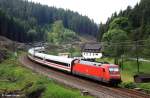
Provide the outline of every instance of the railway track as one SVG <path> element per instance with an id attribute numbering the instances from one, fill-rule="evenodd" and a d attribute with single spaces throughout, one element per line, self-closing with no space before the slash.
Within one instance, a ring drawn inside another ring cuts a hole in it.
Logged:
<path id="1" fill-rule="evenodd" d="M 64 84 L 71 87 L 79 89 L 84 91 L 88 91 L 90 95 L 92 95 L 98 98 L 150 98 L 150 95 L 137 91 L 127 89 L 119 88 L 115 88 L 102 85 L 99 83 L 84 79 L 80 78 L 76 76 L 73 76 L 69 74 L 65 73 L 61 71 L 55 70 L 54 69 L 42 66 L 40 65 L 42 64 L 38 64 L 34 62 L 33 62 L 26 57 L 28 56 L 21 56 L 19 59 L 19 60 L 24 66 L 33 70 L 34 71 L 49 77 L 50 78 L 51 78 L 57 82 L 62 83 L 60 84 Z"/>

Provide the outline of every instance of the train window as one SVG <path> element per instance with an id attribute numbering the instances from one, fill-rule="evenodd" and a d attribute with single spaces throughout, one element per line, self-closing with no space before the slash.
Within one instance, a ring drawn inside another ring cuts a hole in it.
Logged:
<path id="1" fill-rule="evenodd" d="M 115 72 L 119 71 L 119 69 L 114 67 L 110 67 L 109 70 L 110 72 L 115 71 Z"/>
<path id="2" fill-rule="evenodd" d="M 61 62 L 50 60 L 46 59 L 47 63 L 48 62 L 59 64 L 64 66 L 68 66 L 66 67 L 70 66 L 70 64 Z"/>
<path id="3" fill-rule="evenodd" d="M 118 68 L 114 68 L 114 71 L 119 71 L 119 69 Z"/>
<path id="4" fill-rule="evenodd" d="M 109 71 L 112 72 L 113 70 L 113 68 L 109 68 Z"/>
<path id="5" fill-rule="evenodd" d="M 43 58 L 35 56 L 33 57 L 43 60 Z"/>

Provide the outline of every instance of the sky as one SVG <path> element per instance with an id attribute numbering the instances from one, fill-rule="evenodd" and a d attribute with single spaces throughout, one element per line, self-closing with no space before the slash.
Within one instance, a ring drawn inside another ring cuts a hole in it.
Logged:
<path id="1" fill-rule="evenodd" d="M 50 6 L 54 6 L 58 8 L 70 9 L 71 10 L 79 13 L 79 14 L 88 16 L 89 18 L 94 20 L 95 22 L 99 24 L 100 22 L 105 23 L 107 21 L 108 17 L 109 17 L 113 14 L 111 13 L 117 12 L 117 13 L 121 10 L 125 10 L 129 4 L 132 8 L 133 7 L 139 2 L 141 1 L 139 0 L 27 0 L 29 1 L 36 2 L 46 5 Z"/>

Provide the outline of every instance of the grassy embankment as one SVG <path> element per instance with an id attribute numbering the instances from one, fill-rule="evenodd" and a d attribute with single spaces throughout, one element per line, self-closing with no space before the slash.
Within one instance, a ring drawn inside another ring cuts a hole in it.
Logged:
<path id="1" fill-rule="evenodd" d="M 25 97 L 30 98 L 37 98 L 40 96 L 41 96 L 40 98 L 92 98 L 89 96 L 81 96 L 81 95 L 80 91 L 75 89 L 71 89 L 69 88 L 56 83 L 52 80 L 33 72 L 30 70 L 21 66 L 21 64 L 16 60 L 18 59 L 11 56 L 10 58 L 6 60 L 1 63 L 0 64 L 0 93 L 18 92 L 21 94 L 25 95 Z"/>
<path id="2" fill-rule="evenodd" d="M 150 83 L 134 83 L 134 79 L 133 77 L 136 73 L 137 75 L 137 65 L 136 61 L 130 60 L 125 60 L 123 65 L 123 69 L 121 69 L 121 77 L 123 82 L 122 83 L 120 86 L 125 87 L 133 88 L 138 87 L 148 91 L 150 91 Z M 150 74 L 150 63 L 148 62 L 144 62 L 140 61 L 140 72 L 142 73 L 146 73 Z M 114 63 L 114 60 L 111 58 L 105 58 L 97 60 L 100 61 L 106 61 L 110 63 Z"/>

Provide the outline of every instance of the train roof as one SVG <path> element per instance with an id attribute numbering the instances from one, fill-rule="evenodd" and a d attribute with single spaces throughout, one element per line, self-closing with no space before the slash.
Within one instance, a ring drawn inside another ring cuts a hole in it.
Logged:
<path id="1" fill-rule="evenodd" d="M 61 62 L 66 63 L 72 64 L 70 63 L 74 60 L 72 58 L 68 58 L 59 56 L 49 55 L 46 54 L 45 60 L 46 59 L 48 59 Z"/>
<path id="2" fill-rule="evenodd" d="M 69 58 L 58 56 L 50 55 L 42 53 L 36 53 L 35 55 L 43 57 L 43 55 L 45 59 L 55 61 L 66 63 L 72 64 L 70 63 L 75 59 Z"/>
<path id="3" fill-rule="evenodd" d="M 42 51 L 46 48 L 42 47 L 34 47 L 36 48 L 32 48 L 27 51 L 31 54 L 35 54 L 33 55 L 40 57 L 51 60 L 60 62 L 67 63 L 71 64 L 71 63 L 74 59 L 73 58 L 69 58 L 58 56 L 51 55 L 42 53 L 39 52 Z"/>
<path id="4" fill-rule="evenodd" d="M 85 64 L 95 66 L 100 66 L 104 63 L 92 62 L 88 61 L 80 60 L 80 64 Z"/>
<path id="5" fill-rule="evenodd" d="M 43 47 L 36 47 L 31 49 L 33 49 L 33 51 L 44 51 L 46 49 Z"/>
<path id="6" fill-rule="evenodd" d="M 44 51 L 46 49 L 43 47 L 34 47 L 36 48 L 32 48 L 27 51 L 32 54 L 32 53 L 37 52 Z"/>

